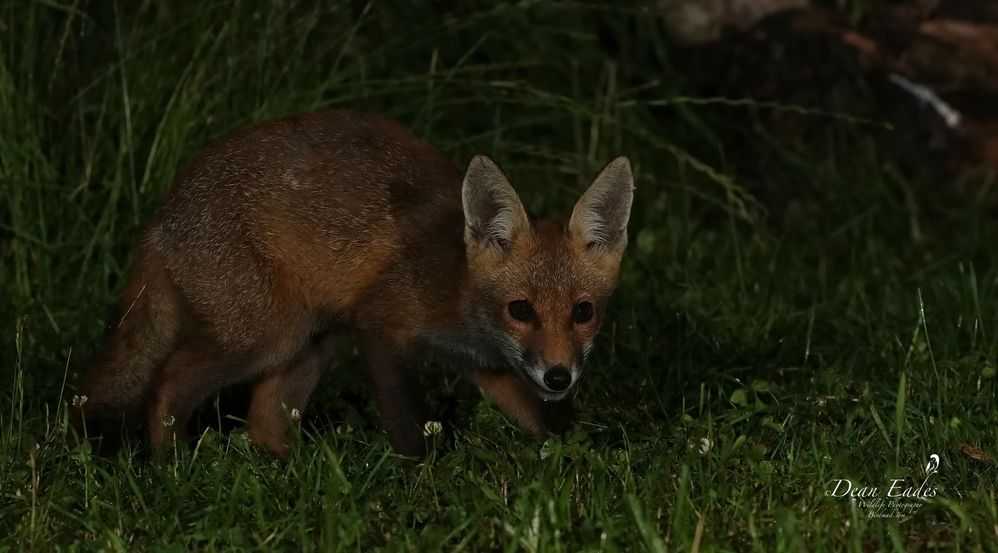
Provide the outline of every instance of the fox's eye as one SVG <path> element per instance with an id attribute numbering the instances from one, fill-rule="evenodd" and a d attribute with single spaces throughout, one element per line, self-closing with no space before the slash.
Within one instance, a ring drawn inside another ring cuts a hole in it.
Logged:
<path id="1" fill-rule="evenodd" d="M 531 322 L 534 318 L 534 311 L 530 303 L 526 300 L 516 300 L 508 304 L 508 313 L 515 319 L 522 322 Z"/>
<path id="2" fill-rule="evenodd" d="M 593 306 L 591 302 L 583 301 L 574 306 L 572 314 L 572 319 L 575 324 L 583 324 L 589 322 L 593 316 Z"/>

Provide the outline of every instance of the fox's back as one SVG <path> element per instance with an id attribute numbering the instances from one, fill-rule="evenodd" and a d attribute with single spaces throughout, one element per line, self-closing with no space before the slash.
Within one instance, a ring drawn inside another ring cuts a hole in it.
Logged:
<path id="1" fill-rule="evenodd" d="M 428 243 L 458 251 L 462 250 L 461 171 L 449 160 L 398 123 L 384 117 L 341 110 L 329 110 L 270 121 L 247 128 L 216 143 L 194 159 L 169 196 L 152 231 L 152 239 L 167 258 L 171 275 L 180 287 L 192 289 L 210 309 L 218 309 L 227 296 L 264 284 L 279 288 L 293 298 L 323 310 L 348 310 L 389 267 L 395 267 Z"/>

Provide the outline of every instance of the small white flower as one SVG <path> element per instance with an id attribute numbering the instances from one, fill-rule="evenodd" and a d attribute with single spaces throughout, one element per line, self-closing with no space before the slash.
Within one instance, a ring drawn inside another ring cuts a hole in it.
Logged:
<path id="1" fill-rule="evenodd" d="M 175 421 L 175 417 L 172 415 L 167 415 L 162 418 L 162 424 L 164 428 L 173 428 Z"/>
<path id="2" fill-rule="evenodd" d="M 442 424 L 437 421 L 427 421 L 424 426 L 423 433 L 426 437 L 438 435 L 442 432 L 443 428 Z"/>
<path id="3" fill-rule="evenodd" d="M 77 407 L 83 407 L 86 403 L 89 398 L 85 395 L 74 395 L 71 402 L 72 406 Z"/>
<path id="4" fill-rule="evenodd" d="M 539 456 L 541 460 L 545 460 L 551 456 L 553 447 L 550 439 L 543 442 L 539 451 Z"/>
<path id="5" fill-rule="evenodd" d="M 301 420 L 301 413 L 299 409 L 297 408 L 292 408 L 290 414 L 291 419 L 296 422 Z"/>
<path id="6" fill-rule="evenodd" d="M 353 432 L 353 428 L 348 424 L 342 424 L 338 426 L 337 425 L 336 432 L 339 434 L 349 434 Z"/>
<path id="7" fill-rule="evenodd" d="M 702 456 L 707 454 L 711 451 L 713 443 L 707 438 L 700 438 L 700 445 L 699 450 Z"/>

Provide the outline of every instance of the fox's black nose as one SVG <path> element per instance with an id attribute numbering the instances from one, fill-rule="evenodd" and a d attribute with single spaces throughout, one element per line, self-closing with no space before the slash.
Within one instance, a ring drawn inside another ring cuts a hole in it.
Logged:
<path id="1" fill-rule="evenodd" d="M 572 378 L 568 369 L 562 366 L 556 366 L 546 371 L 544 378 L 545 384 L 552 390 L 558 392 L 566 390 L 572 384 Z"/>

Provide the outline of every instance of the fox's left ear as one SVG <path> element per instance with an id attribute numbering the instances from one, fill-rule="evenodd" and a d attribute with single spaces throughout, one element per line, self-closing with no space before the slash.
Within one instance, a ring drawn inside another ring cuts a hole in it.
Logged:
<path id="1" fill-rule="evenodd" d="M 633 176 L 628 158 L 621 156 L 606 165 L 576 204 L 569 222 L 569 232 L 589 250 L 620 255 L 627 243 L 627 228 L 633 197 Z"/>

